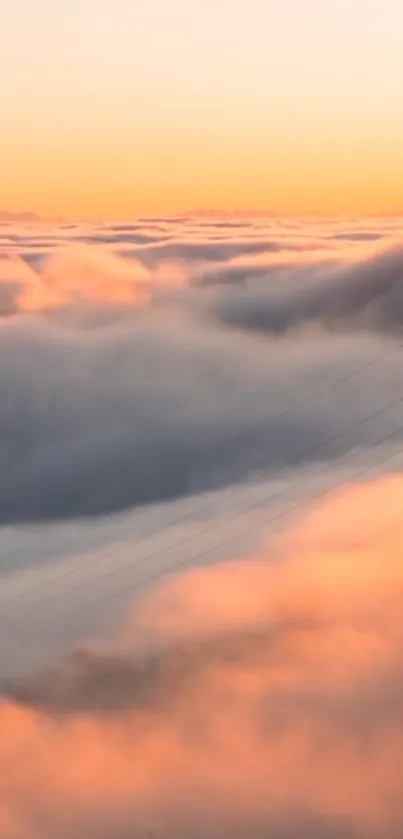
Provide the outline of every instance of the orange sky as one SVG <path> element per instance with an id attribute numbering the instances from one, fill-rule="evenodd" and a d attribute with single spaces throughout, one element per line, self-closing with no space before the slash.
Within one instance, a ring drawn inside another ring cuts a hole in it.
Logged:
<path id="1" fill-rule="evenodd" d="M 39 9 L 32 0 L 18 0 L 0 13 L 2 72 L 8 83 L 0 93 L 2 128 L 0 140 L 1 194 L 2 210 L 28 209 L 52 215 L 120 218 L 145 214 L 175 213 L 199 207 L 266 209 L 278 212 L 389 213 L 403 211 L 403 108 L 401 103 L 403 7 L 400 0 L 304 0 L 286 0 L 270 3 L 265 0 L 208 0 L 190 5 L 183 0 L 154 0 L 149 4 L 134 4 L 126 0 L 106 0 L 101 6 L 93 0 L 61 0 L 60 5 L 44 0 Z"/>

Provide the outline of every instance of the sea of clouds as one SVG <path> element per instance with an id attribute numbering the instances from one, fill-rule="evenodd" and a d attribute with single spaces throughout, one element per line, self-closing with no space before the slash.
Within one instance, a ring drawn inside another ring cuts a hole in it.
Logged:
<path id="1" fill-rule="evenodd" d="M 69 224 L 3 215 L 0 219 L 0 697 L 0 835 L 12 839 L 127 839 L 131 837 L 252 837 L 336 839 L 401 837 L 403 814 L 399 766 L 403 758 L 401 645 L 403 438 L 403 219 L 371 219 L 196 217 L 145 219 L 130 223 Z"/>

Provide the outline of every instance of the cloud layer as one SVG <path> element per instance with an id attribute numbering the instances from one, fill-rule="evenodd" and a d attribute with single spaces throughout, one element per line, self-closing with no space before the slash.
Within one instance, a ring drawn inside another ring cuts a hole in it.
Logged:
<path id="1" fill-rule="evenodd" d="M 0 522 L 9 523 L 102 514 L 231 483 L 249 476 L 257 469 L 277 471 L 299 463 L 338 457 L 373 441 L 373 428 L 359 422 L 360 403 L 370 417 L 378 405 L 387 409 L 390 385 L 399 381 L 400 358 L 398 351 L 385 368 L 390 381 L 388 390 L 376 364 L 369 392 L 375 397 L 352 402 L 351 393 L 358 395 L 356 384 L 340 388 L 336 384 L 390 351 L 384 340 L 398 340 L 402 318 L 403 254 L 397 242 L 398 221 L 348 225 L 250 221 L 232 226 L 198 220 L 161 220 L 97 228 L 33 226 L 25 230 L 8 226 L 3 229 L 3 260 L 0 264 L 2 307 L 0 381 L 1 464 L 5 478 L 0 491 Z M 117 252 L 138 233 L 149 239 L 122 255 Z M 343 437 L 343 430 L 358 423 L 356 433 Z M 381 247 L 372 245 L 374 236 L 386 239 Z M 47 247 L 38 264 L 33 254 Z M 384 427 L 381 414 L 378 435 L 381 440 Z M 319 404 L 321 391 L 326 392 L 326 404 Z"/>
<path id="2" fill-rule="evenodd" d="M 0 524 L 0 836 L 9 839 L 131 839 L 164 836 L 168 839 L 241 839 L 252 836 L 279 839 L 398 839 L 402 832 L 401 780 L 403 683 L 401 670 L 403 569 L 401 558 L 403 401 L 401 332 L 403 288 L 402 222 L 398 219 L 161 218 L 109 225 L 46 223 L 29 216 L 0 219 Z M 328 495 L 330 487 L 377 472 L 384 477 Z M 287 526 L 291 510 L 303 512 L 310 496 L 319 504 L 291 529 Z M 163 584 L 158 579 L 181 565 L 192 570 Z M 262 528 L 267 528 L 267 548 L 249 556 L 249 545 L 259 545 Z M 281 533 L 274 520 L 286 513 Z"/>

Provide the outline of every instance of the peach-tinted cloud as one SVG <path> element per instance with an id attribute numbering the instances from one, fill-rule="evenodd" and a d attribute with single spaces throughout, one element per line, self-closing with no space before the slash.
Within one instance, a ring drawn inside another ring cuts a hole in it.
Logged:
<path id="1" fill-rule="evenodd" d="M 403 482 L 399 477 L 341 491 L 294 529 L 272 555 L 214 569 L 197 570 L 148 596 L 132 613 L 129 623 L 135 654 L 87 653 L 25 684 L 10 686 L 0 709 L 0 833 L 10 839 L 69 839 L 82 835 L 97 839 L 139 837 L 149 834 L 173 837 L 261 837 L 315 839 L 363 837 L 398 839 L 403 819 L 401 792 L 403 682 L 401 665 L 403 572 L 401 553 L 403 525 L 399 511 Z"/>
<path id="2" fill-rule="evenodd" d="M 164 261 L 163 265 L 157 264 L 150 270 L 139 261 L 115 254 L 103 245 L 86 244 L 74 242 L 68 244 L 61 242 L 52 250 L 45 251 L 36 258 L 35 250 L 26 262 L 15 249 L 5 253 L 0 264 L 0 302 L 5 314 L 41 312 L 54 309 L 59 310 L 82 305 L 97 307 L 117 304 L 122 308 L 149 302 L 157 292 L 161 297 L 165 292 L 188 284 L 188 277 L 183 267 L 174 261 Z M 36 271 L 29 263 L 39 262 Z"/>
<path id="3" fill-rule="evenodd" d="M 106 250 L 82 245 L 75 245 L 68 248 L 56 251 L 46 263 L 40 275 L 31 276 L 31 282 L 25 286 L 18 299 L 19 307 L 25 311 L 35 311 L 66 306 L 74 303 L 86 301 L 95 303 L 102 302 L 131 303 L 149 300 L 147 288 L 150 282 L 149 273 L 140 265 L 115 256 Z"/>

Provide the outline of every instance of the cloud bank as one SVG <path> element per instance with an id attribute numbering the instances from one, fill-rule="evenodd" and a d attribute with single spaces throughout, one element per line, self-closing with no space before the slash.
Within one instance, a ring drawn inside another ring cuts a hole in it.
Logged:
<path id="1" fill-rule="evenodd" d="M 0 523 L 18 523 L 100 515 L 235 483 L 263 470 L 272 475 L 302 465 L 346 457 L 358 448 L 377 444 L 403 425 L 403 414 L 399 404 L 400 362 L 399 345 L 403 312 L 403 253 L 399 238 L 399 220 L 364 221 L 248 220 L 232 225 L 198 219 L 164 219 L 109 226 L 4 225 L 2 235 L 0 270 L 1 339 L 0 376 L 0 462 L 4 478 L 0 491 Z M 395 406 L 391 425 L 387 405 Z M 126 237 L 141 235 L 136 245 Z M 375 414 L 374 423 L 364 421 Z"/>

